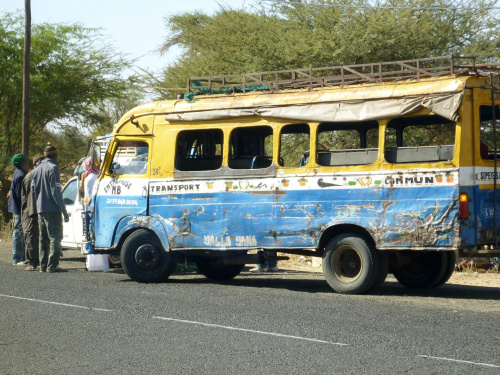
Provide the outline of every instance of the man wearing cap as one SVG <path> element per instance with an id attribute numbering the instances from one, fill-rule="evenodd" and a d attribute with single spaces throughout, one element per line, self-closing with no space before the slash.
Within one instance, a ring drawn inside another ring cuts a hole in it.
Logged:
<path id="1" fill-rule="evenodd" d="M 36 198 L 36 206 L 38 214 L 39 234 L 39 250 L 40 272 L 57 272 L 61 270 L 58 267 L 62 249 L 61 244 L 63 235 L 62 214 L 66 223 L 69 219 L 63 200 L 60 179 L 60 172 L 57 161 L 57 149 L 49 143 L 44 150 L 45 158 L 33 172 L 32 177 L 32 190 Z"/>
<path id="2" fill-rule="evenodd" d="M 26 175 L 27 165 L 26 161 L 22 153 L 18 153 L 12 157 L 11 162 L 15 169 L 11 185 L 9 198 L 8 211 L 14 215 L 14 227 L 12 244 L 13 246 L 13 265 L 24 265 L 25 257 L 24 241 L 23 234 L 21 216 L 21 193 L 22 183 L 25 176 Z"/>
<path id="3" fill-rule="evenodd" d="M 21 198 L 21 206 L 22 226 L 24 235 L 25 251 L 26 264 L 25 269 L 28 271 L 35 271 L 39 265 L 39 231 L 38 218 L 36 204 L 36 199 L 31 188 L 33 170 L 26 174 L 22 183 Z M 37 168 L 45 156 L 37 153 L 33 158 L 33 164 L 34 168 Z"/>

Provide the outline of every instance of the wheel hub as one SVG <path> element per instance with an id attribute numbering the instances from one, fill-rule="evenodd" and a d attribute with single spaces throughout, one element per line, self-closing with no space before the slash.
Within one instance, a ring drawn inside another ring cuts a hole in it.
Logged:
<path id="1" fill-rule="evenodd" d="M 336 250 L 332 259 L 332 269 L 337 276 L 338 279 L 344 282 L 352 282 L 356 280 L 360 275 L 362 267 L 362 260 L 360 256 L 356 250 L 349 246 L 342 246 Z"/>
<path id="2" fill-rule="evenodd" d="M 143 269 L 147 270 L 151 270 L 155 268 L 160 264 L 161 256 L 160 251 L 154 246 L 150 244 L 140 245 L 135 254 L 135 260 L 138 266 Z"/>

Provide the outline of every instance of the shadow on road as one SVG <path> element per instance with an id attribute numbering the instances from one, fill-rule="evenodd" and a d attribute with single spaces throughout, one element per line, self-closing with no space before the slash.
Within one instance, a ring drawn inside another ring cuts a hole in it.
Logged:
<path id="1" fill-rule="evenodd" d="M 284 289 L 297 292 L 318 293 L 335 293 L 323 278 L 321 274 L 287 270 L 285 273 L 265 274 L 253 274 L 245 272 L 234 279 L 218 283 L 221 284 L 242 287 L 257 288 L 267 288 Z M 500 288 L 477 286 L 468 286 L 452 284 L 446 284 L 438 288 L 432 289 L 410 289 L 403 286 L 394 280 L 388 279 L 378 290 L 369 294 L 383 296 L 408 296 L 446 298 L 454 299 L 471 300 L 479 299 L 484 300 L 500 301 Z M 189 284 L 205 284 L 216 283 L 203 277 L 202 275 L 191 273 L 191 277 L 186 277 L 181 273 L 176 273 L 167 281 L 170 283 Z"/>
<path id="2" fill-rule="evenodd" d="M 385 282 L 380 289 L 377 294 L 391 296 L 407 296 L 430 297 L 447 298 L 467 300 L 473 300 L 478 299 L 485 300 L 500 301 L 500 288 L 479 286 L 472 286 L 452 284 L 446 284 L 438 288 L 432 289 L 410 289 L 403 286 L 396 282 Z"/>

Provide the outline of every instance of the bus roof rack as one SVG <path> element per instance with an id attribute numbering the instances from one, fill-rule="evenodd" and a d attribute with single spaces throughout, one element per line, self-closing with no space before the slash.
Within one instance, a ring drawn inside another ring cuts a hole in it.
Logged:
<path id="1" fill-rule="evenodd" d="M 230 75 L 199 77 L 189 78 L 187 91 L 189 96 L 200 94 L 229 94 L 237 92 L 242 93 L 253 91 L 274 91 L 290 89 L 324 87 L 366 83 L 380 83 L 399 80 L 428 78 L 452 75 L 476 74 L 478 69 L 484 69 L 499 64 L 486 64 L 476 65 L 476 57 L 456 56 L 444 56 L 440 57 L 362 64 L 315 68 L 272 71 L 237 75 Z"/>

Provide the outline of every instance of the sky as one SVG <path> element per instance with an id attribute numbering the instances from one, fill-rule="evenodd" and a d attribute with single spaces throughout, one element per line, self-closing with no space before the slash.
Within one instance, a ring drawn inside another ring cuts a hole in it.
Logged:
<path id="1" fill-rule="evenodd" d="M 160 56 L 157 51 L 168 36 L 164 20 L 169 15 L 200 10 L 210 15 L 222 6 L 235 9 L 248 8 L 256 2 L 252 0 L 31 0 L 31 8 L 32 24 L 49 22 L 50 23 L 65 23 L 70 24 L 79 23 L 86 27 L 95 28 L 102 28 L 101 33 L 107 37 L 117 52 L 121 52 L 132 58 L 139 58 L 137 66 L 158 73 L 178 56 L 179 50 L 173 50 L 167 55 Z M 0 0 L 0 13 L 20 11 L 24 14 L 25 0 Z"/>

